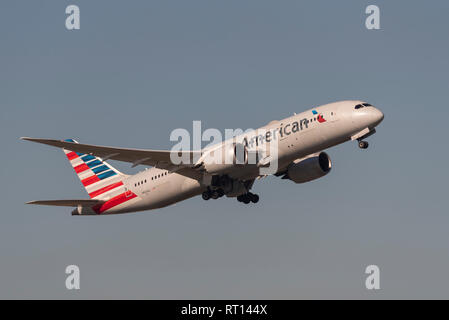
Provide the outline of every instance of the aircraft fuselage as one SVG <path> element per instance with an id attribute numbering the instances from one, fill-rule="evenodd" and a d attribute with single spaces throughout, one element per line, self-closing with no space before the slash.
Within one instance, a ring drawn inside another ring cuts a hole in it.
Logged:
<path id="1" fill-rule="evenodd" d="M 374 132 L 374 128 L 383 120 L 383 113 L 371 105 L 358 109 L 354 107 L 365 103 L 361 101 L 341 101 L 320 106 L 278 121 L 273 121 L 259 129 L 264 129 L 266 135 L 249 137 L 244 141 L 249 150 L 265 143 L 269 143 L 276 139 L 278 144 L 278 172 L 283 171 L 293 161 L 332 147 L 350 140 L 358 140 Z M 190 178 L 183 175 L 155 168 L 151 168 L 124 179 L 123 193 L 136 195 L 122 204 L 109 209 L 104 213 L 119 213 L 148 210 L 164 207 L 195 196 L 199 195 L 207 189 L 208 185 L 199 180 Z M 247 170 L 233 170 L 228 174 L 232 179 L 248 180 L 255 179 L 260 175 L 257 166 Z M 366 132 L 367 134 L 356 136 L 361 132 Z M 223 144 L 229 143 L 226 140 Z"/>

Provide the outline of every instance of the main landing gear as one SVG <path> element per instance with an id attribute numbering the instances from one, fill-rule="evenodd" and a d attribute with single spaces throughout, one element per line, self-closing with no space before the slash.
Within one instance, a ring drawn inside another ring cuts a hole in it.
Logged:
<path id="1" fill-rule="evenodd" d="M 365 141 L 360 140 L 358 143 L 359 148 L 363 149 L 367 149 L 369 145 L 369 143 Z"/>
<path id="2" fill-rule="evenodd" d="M 254 203 L 257 203 L 259 200 L 259 196 L 250 192 L 247 193 L 239 196 L 238 195 L 237 200 L 240 202 L 244 202 L 242 203 L 249 204 L 250 202 Z"/>
<path id="3" fill-rule="evenodd" d="M 235 197 L 237 194 L 237 200 L 246 204 L 253 203 L 257 203 L 259 200 L 259 196 L 247 191 L 251 189 L 254 180 L 244 181 L 234 180 L 230 178 L 226 175 L 222 176 L 213 176 L 212 182 L 202 194 L 202 198 L 205 200 L 222 198 L 225 194 L 229 197 Z"/>
<path id="4" fill-rule="evenodd" d="M 224 189 L 218 189 L 214 190 L 208 189 L 202 193 L 202 197 L 204 200 L 215 199 L 221 198 L 226 193 L 222 190 Z"/>
<path id="5" fill-rule="evenodd" d="M 218 189 L 214 190 L 208 189 L 202 193 L 202 197 L 204 200 L 215 199 L 221 198 L 225 194 L 223 190 L 224 189 Z M 259 196 L 250 192 L 248 192 L 237 197 L 237 201 L 247 204 L 251 203 L 249 202 L 256 203 L 259 201 Z"/>

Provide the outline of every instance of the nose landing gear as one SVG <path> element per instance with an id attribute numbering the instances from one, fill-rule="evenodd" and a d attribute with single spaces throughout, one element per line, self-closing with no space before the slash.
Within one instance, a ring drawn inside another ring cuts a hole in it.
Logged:
<path id="1" fill-rule="evenodd" d="M 367 149 L 369 145 L 370 144 L 366 141 L 359 141 L 358 144 L 359 148 L 363 149 Z"/>

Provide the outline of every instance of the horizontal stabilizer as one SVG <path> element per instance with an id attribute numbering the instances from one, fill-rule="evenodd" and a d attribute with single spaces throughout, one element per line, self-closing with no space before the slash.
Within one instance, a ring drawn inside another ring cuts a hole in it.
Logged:
<path id="1" fill-rule="evenodd" d="M 81 206 L 90 207 L 95 206 L 95 205 L 104 203 L 104 201 L 98 200 L 77 199 L 74 199 L 70 200 L 44 200 L 32 201 L 25 203 L 27 204 L 42 205 L 55 206 L 76 207 Z"/>

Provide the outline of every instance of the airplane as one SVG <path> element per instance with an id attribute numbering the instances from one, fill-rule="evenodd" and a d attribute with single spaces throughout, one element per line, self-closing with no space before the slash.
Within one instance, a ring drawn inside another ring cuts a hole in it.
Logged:
<path id="1" fill-rule="evenodd" d="M 322 105 L 284 119 L 271 121 L 266 126 L 259 128 L 264 134 L 247 134 L 239 143 L 235 138 L 226 140 L 213 146 L 194 151 L 176 151 L 179 155 L 195 161 L 172 162 L 172 151 L 162 150 L 132 149 L 81 144 L 72 139 L 63 140 L 43 139 L 24 137 L 20 139 L 62 148 L 91 199 L 53 200 L 43 200 L 27 202 L 27 204 L 73 207 L 72 215 L 103 215 L 128 213 L 162 208 L 199 195 L 205 200 L 216 199 L 223 197 L 234 198 L 245 204 L 259 202 L 259 195 L 250 192 L 256 179 L 264 178 L 260 169 L 268 166 L 277 161 L 276 171 L 272 175 L 298 183 L 304 183 L 323 177 L 331 171 L 332 163 L 329 156 L 324 150 L 348 141 L 356 141 L 360 149 L 368 149 L 368 142 L 364 140 L 376 132 L 376 127 L 384 120 L 384 114 L 371 104 L 357 100 L 347 100 Z M 152 167 L 133 175 L 128 175 L 118 171 L 106 161 L 113 160 L 132 163 L 132 166 L 143 165 Z M 249 155 L 257 153 L 257 149 L 264 144 L 274 144 L 278 145 L 273 154 L 263 154 L 250 163 Z M 218 150 L 231 157 L 231 162 L 205 161 Z"/>

